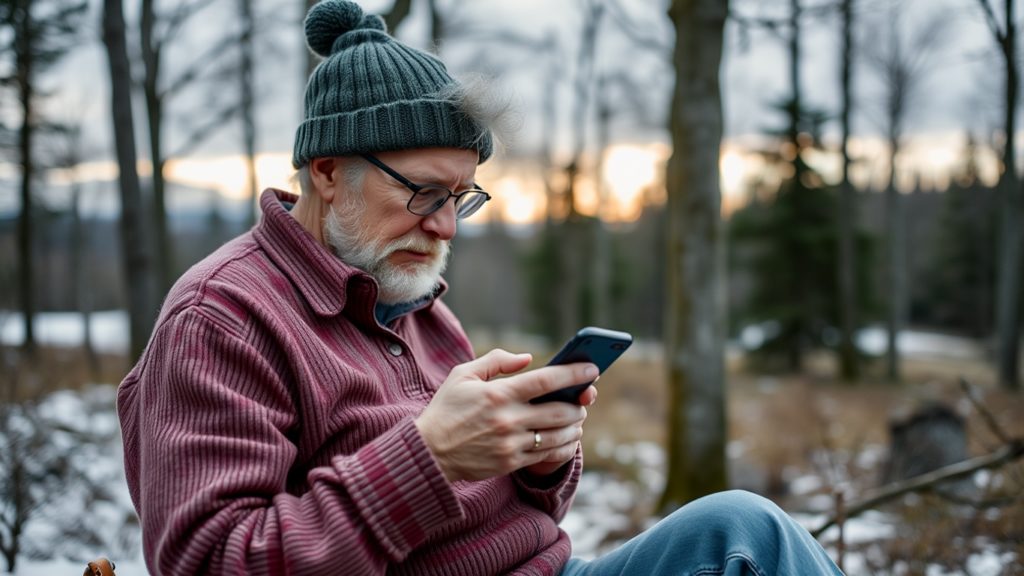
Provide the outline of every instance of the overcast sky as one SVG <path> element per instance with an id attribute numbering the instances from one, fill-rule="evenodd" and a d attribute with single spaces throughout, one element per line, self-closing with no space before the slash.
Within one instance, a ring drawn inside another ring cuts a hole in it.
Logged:
<path id="1" fill-rule="evenodd" d="M 957 132 L 972 124 L 980 132 L 997 122 L 1001 70 L 975 0 L 903 0 L 905 37 L 929 23 L 932 14 L 945 14 L 950 24 L 936 52 L 907 128 L 915 132 Z M 270 24 L 259 36 L 260 50 L 258 71 L 259 147 L 264 152 L 289 152 L 300 115 L 304 48 L 301 44 L 299 3 L 292 0 L 258 0 L 257 5 Z M 722 72 L 727 136 L 757 134 L 782 122 L 770 105 L 788 95 L 785 45 L 766 30 L 751 30 L 744 41 L 738 25 L 729 23 Z M 86 130 L 87 157 L 104 160 L 111 157 L 106 59 L 99 38 L 99 6 L 96 2 L 81 44 L 43 84 L 56 92 L 49 107 L 83 122 Z M 613 122 L 613 139 L 636 140 L 665 139 L 659 127 L 673 82 L 668 56 L 634 48 L 607 20 L 599 36 L 599 70 L 626 70 L 641 82 L 635 89 L 647 109 L 641 114 L 620 92 Z M 449 0 L 445 9 L 478 31 L 509 29 L 538 38 L 553 30 L 566 50 L 561 60 L 571 78 L 582 17 L 578 0 Z M 503 86 L 513 93 L 524 118 L 519 147 L 535 147 L 539 132 L 539 104 L 545 70 L 542 57 L 499 45 L 456 39 L 446 45 L 443 55 L 455 72 L 464 72 L 483 61 L 513 67 L 502 75 Z M 835 18 L 807 19 L 804 31 L 803 85 L 806 102 L 834 112 L 838 104 L 838 25 Z M 231 21 L 232 2 L 219 0 L 188 27 L 187 41 L 172 47 L 165 66 L 169 76 L 179 70 Z M 176 98 L 169 106 L 168 150 L 174 150 L 181 142 L 181 126 L 188 120 L 200 120 L 210 109 L 210 90 L 198 86 Z M 665 13 L 666 0 L 620 0 L 637 26 L 647 36 L 670 44 L 673 33 Z M 880 102 L 880 91 L 863 61 L 857 67 L 858 92 L 855 130 L 862 134 L 881 132 L 866 112 Z M 861 0 L 859 39 L 877 42 L 877 33 L 889 20 L 890 0 Z M 748 15 L 785 16 L 788 0 L 734 0 L 733 9 Z M 415 2 L 414 14 L 398 31 L 400 37 L 415 45 L 424 46 L 426 25 L 425 2 Z M 212 155 L 238 152 L 239 129 L 229 125 L 197 153 Z M 568 146 L 571 95 L 567 81 L 558 86 L 561 95 L 559 145 Z M 368 12 L 391 5 L 391 0 L 363 1 Z M 141 130 L 144 117 L 139 107 L 134 120 Z"/>

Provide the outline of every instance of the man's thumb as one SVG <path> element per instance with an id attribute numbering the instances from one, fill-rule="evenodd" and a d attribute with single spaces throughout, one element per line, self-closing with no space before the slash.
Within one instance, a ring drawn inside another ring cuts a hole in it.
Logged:
<path id="1" fill-rule="evenodd" d="M 467 364 L 473 374 L 483 380 L 488 380 L 504 374 L 511 374 L 519 371 L 528 366 L 532 359 L 532 355 L 528 353 L 515 354 L 501 349 L 494 349 Z"/>

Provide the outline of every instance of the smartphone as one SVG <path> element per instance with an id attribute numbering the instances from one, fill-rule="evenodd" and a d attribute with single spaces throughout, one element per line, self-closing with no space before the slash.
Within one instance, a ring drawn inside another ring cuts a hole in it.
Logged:
<path id="1" fill-rule="evenodd" d="M 599 373 L 603 373 L 631 344 L 633 339 L 629 333 L 594 327 L 585 327 L 578 331 L 551 360 L 547 365 L 555 365 L 579 362 L 591 362 L 598 367 Z M 561 401 L 571 403 L 578 403 L 578 397 L 592 382 L 557 390 L 533 399 L 529 402 L 535 404 L 553 401 Z"/>

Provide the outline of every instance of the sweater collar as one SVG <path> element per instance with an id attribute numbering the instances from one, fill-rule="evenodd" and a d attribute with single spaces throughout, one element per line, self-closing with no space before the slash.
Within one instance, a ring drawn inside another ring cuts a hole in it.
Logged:
<path id="1" fill-rule="evenodd" d="M 284 274 L 289 278 L 316 313 L 322 316 L 335 316 L 343 310 L 349 297 L 368 304 L 368 313 L 372 318 L 373 308 L 377 301 L 378 287 L 376 280 L 369 274 L 342 261 L 314 238 L 288 211 L 283 203 L 294 204 L 298 199 L 298 195 L 270 188 L 261 195 L 260 202 L 263 218 L 253 231 L 254 238 Z M 431 306 L 434 300 L 447 290 L 447 285 L 442 279 L 440 287 L 424 306 Z"/>

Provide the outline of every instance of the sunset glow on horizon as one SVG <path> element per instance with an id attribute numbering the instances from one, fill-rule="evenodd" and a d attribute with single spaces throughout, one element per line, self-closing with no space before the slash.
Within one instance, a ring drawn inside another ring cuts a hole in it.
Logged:
<path id="1" fill-rule="evenodd" d="M 606 197 L 599 215 L 608 222 L 629 222 L 638 219 L 645 203 L 663 201 L 664 171 L 671 149 L 663 143 L 613 145 L 605 152 L 603 179 Z M 544 218 L 547 210 L 544 176 L 537 168 L 523 162 L 497 158 L 479 167 L 478 180 L 495 198 L 481 213 L 481 219 L 492 219 L 496 209 L 504 221 L 517 224 L 536 222 Z M 908 141 L 897 158 L 899 169 L 897 184 L 901 191 L 908 192 L 918 183 L 926 190 L 944 189 L 963 168 L 963 136 L 948 134 L 927 136 Z M 727 215 L 748 201 L 752 190 L 758 188 L 772 190 L 780 183 L 781 175 L 759 151 L 757 142 L 723 141 L 720 159 L 720 181 L 723 215 Z M 186 158 L 168 161 L 166 170 L 167 180 L 196 188 L 212 190 L 229 200 L 242 201 L 248 196 L 246 167 L 243 155 Z M 851 169 L 851 179 L 858 188 L 882 189 L 887 179 L 887 148 L 883 140 L 858 138 L 851 141 L 851 153 L 857 160 Z M 293 171 L 289 153 L 263 153 L 256 157 L 257 192 L 269 187 L 291 190 Z M 597 216 L 599 203 L 591 164 L 584 163 L 576 185 L 577 211 L 588 216 Z M 816 150 L 805 153 L 805 158 L 830 184 L 838 181 L 839 163 L 837 154 Z M 116 164 L 107 161 L 79 164 L 72 177 L 82 181 L 115 180 L 117 175 Z M 976 163 L 981 180 L 991 186 L 998 178 L 998 159 L 992 150 L 979 147 Z M 51 181 L 66 184 L 72 176 L 68 172 L 51 171 Z M 139 162 L 139 173 L 144 179 L 149 177 L 149 163 Z"/>

